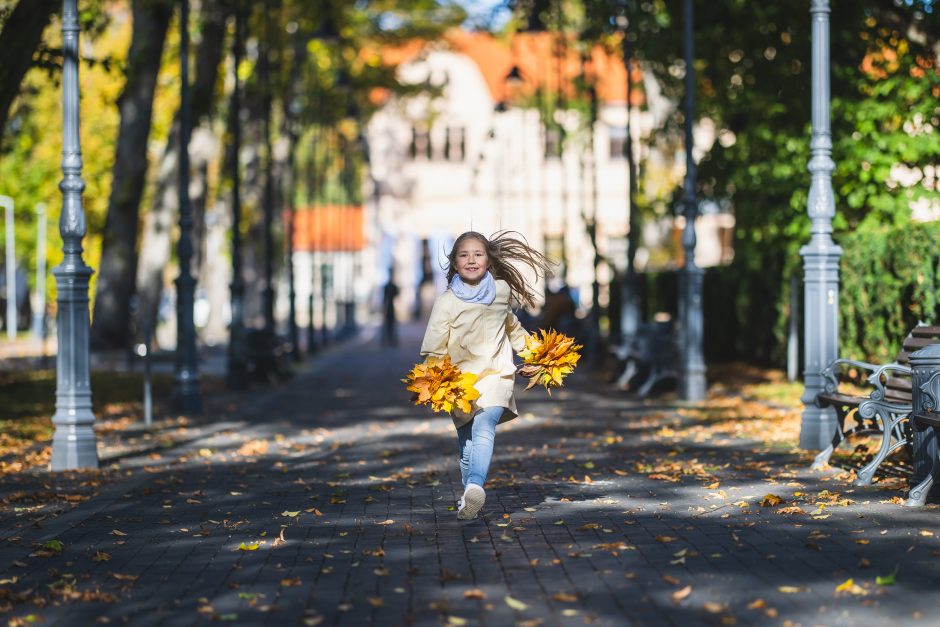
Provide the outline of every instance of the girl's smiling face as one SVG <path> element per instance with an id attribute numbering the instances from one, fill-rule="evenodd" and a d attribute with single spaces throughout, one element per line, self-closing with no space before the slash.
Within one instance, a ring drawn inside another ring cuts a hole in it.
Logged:
<path id="1" fill-rule="evenodd" d="M 484 244 L 474 237 L 467 237 L 460 245 L 457 251 L 455 260 L 457 273 L 466 284 L 475 285 L 484 277 L 488 269 L 488 257 Z"/>

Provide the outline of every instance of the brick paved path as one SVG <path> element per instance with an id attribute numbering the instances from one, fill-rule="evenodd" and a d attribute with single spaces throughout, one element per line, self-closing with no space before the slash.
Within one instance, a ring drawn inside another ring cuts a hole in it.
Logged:
<path id="1" fill-rule="evenodd" d="M 323 354 L 283 388 L 238 395 L 238 418 L 177 447 L 123 458 L 101 494 L 37 528 L 25 513 L 5 527 L 0 552 L 0 617 L 39 618 L 46 624 L 190 625 L 215 621 L 275 625 L 500 625 L 937 624 L 940 530 L 936 506 L 910 512 L 887 500 L 899 493 L 885 488 L 853 489 L 833 471 L 822 476 L 804 471 L 806 460 L 786 446 L 769 446 L 695 431 L 691 415 L 666 404 L 637 404 L 583 377 L 550 400 L 540 389 L 521 396 L 522 418 L 500 427 L 487 503 L 481 520 L 458 523 L 453 506 L 460 493 L 454 432 L 449 419 L 430 416 L 410 405 L 398 379 L 413 361 L 419 330 L 406 328 L 406 348 L 398 352 L 364 341 L 350 351 Z M 805 512 L 788 514 L 758 502 L 770 492 Z M 897 572 L 894 586 L 878 586 L 874 578 Z M 855 586 L 837 594 L 836 587 L 851 578 Z M 53 490 L 69 490 L 60 476 Z M 697 469 L 680 476 L 675 468 Z"/>

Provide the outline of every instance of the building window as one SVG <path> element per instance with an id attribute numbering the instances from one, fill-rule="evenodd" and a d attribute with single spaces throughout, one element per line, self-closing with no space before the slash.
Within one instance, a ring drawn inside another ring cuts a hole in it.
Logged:
<path id="1" fill-rule="evenodd" d="M 626 127 L 614 126 L 608 126 L 609 154 L 609 159 L 626 159 L 627 132 Z"/>
<path id="2" fill-rule="evenodd" d="M 465 161 L 465 129 L 462 127 L 447 127 L 445 137 L 445 159 L 449 161 Z"/>
<path id="3" fill-rule="evenodd" d="M 561 130 L 556 127 L 544 127 L 544 159 L 555 158 L 560 158 L 561 156 L 562 145 Z"/>
<path id="4" fill-rule="evenodd" d="M 427 159 L 431 159 L 431 146 L 429 129 L 425 126 L 414 126 L 412 129 L 412 139 L 409 152 L 411 159 L 415 160 L 419 158 Z"/>

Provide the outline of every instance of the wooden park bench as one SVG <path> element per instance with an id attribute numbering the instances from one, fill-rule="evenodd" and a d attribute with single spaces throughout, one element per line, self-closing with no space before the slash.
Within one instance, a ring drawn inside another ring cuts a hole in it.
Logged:
<path id="1" fill-rule="evenodd" d="M 255 380 L 269 383 L 286 380 L 291 377 L 292 373 L 289 356 L 294 347 L 285 339 L 268 330 L 248 328 L 245 333 L 241 347 L 243 351 L 242 355 L 248 375 Z"/>
<path id="2" fill-rule="evenodd" d="M 640 323 L 636 334 L 624 346 L 610 347 L 616 357 L 624 362 L 624 370 L 616 381 L 617 387 L 623 390 L 631 389 L 638 398 L 645 398 L 657 382 L 667 379 L 676 379 L 678 375 L 678 347 L 670 324 L 661 322 Z M 639 375 L 643 377 L 638 384 L 632 380 Z"/>
<path id="3" fill-rule="evenodd" d="M 818 470 L 826 465 L 835 449 L 843 442 L 854 436 L 881 436 L 881 444 L 873 459 L 858 471 L 854 485 L 869 486 L 875 471 L 888 456 L 901 447 L 911 447 L 911 425 L 908 419 L 912 411 L 910 353 L 931 344 L 940 342 L 940 326 L 919 325 L 912 330 L 904 340 L 901 351 L 892 363 L 880 365 L 841 358 L 832 361 L 822 373 L 826 381 L 823 391 L 816 396 L 816 404 L 821 407 L 831 407 L 836 411 L 838 427 L 829 446 L 817 455 L 811 469 Z M 845 366 L 869 372 L 866 380 L 875 388 L 867 397 L 840 392 L 838 376 Z"/>

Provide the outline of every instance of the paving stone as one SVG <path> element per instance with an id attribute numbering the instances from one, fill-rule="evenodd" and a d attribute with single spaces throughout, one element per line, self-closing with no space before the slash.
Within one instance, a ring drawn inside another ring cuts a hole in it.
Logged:
<path id="1" fill-rule="evenodd" d="M 473 625 L 509 626 L 517 621 L 540 620 L 543 625 L 686 625 L 843 624 L 892 625 L 931 620 L 938 612 L 940 537 L 936 505 L 915 512 L 890 503 L 891 488 L 855 489 L 832 473 L 809 473 L 804 454 L 771 450 L 734 437 L 660 442 L 650 434 L 687 419 L 672 402 L 639 403 L 581 373 L 550 400 L 539 389 L 519 394 L 520 418 L 499 427 L 484 514 L 475 521 L 457 521 L 454 503 L 462 492 L 451 423 L 410 405 L 398 379 L 415 357 L 420 328 L 403 328 L 403 351 L 383 349 L 366 339 L 322 352 L 284 385 L 239 393 L 224 430 L 205 427 L 192 441 L 161 451 L 163 462 L 150 464 L 145 454 L 123 456 L 98 494 L 34 528 L 14 518 L 0 541 L 0 577 L 11 591 L 40 590 L 46 606 L 16 603 L 6 617 L 36 614 L 49 625 L 92 624 L 101 616 L 136 625 L 200 625 L 225 619 L 236 624 L 303 624 L 306 618 L 327 625 L 440 625 L 455 615 Z M 742 469 L 721 476 L 726 498 L 711 497 L 699 478 L 682 476 L 677 483 L 653 479 L 634 463 L 664 459 L 729 461 Z M 762 494 L 818 493 L 825 489 L 850 497 L 851 505 L 827 508 L 828 519 L 781 515 L 757 504 Z M 63 600 L 46 586 L 64 573 L 74 574 L 76 590 L 114 593 L 116 603 Z M 65 544 L 61 555 L 36 556 L 36 547 L 53 538 Z M 863 596 L 835 592 L 849 577 L 862 586 Z M 236 454 L 243 444 L 266 441 L 267 452 Z M 878 586 L 874 577 L 897 571 L 897 585 Z M 785 469 L 793 476 L 771 486 L 769 476 Z M 98 550 L 110 554 L 110 562 L 91 561 Z M 672 595 L 687 585 L 692 591 L 679 601 Z M 526 604 L 526 609 L 511 608 L 507 596 Z M 753 496 L 746 508 L 732 504 L 747 495 Z"/>

